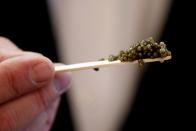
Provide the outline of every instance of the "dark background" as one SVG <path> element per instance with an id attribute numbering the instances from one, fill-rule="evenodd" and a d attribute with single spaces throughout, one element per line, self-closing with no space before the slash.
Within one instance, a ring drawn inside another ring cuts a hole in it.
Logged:
<path id="1" fill-rule="evenodd" d="M 172 52 L 172 60 L 169 61 L 162 64 L 156 63 L 150 64 L 148 69 L 143 75 L 140 81 L 136 99 L 132 109 L 126 119 L 120 130 L 124 131 L 145 129 L 146 130 L 150 130 L 154 129 L 158 130 L 163 129 L 193 129 L 195 124 L 194 121 L 195 117 L 194 108 L 194 88 L 195 68 L 194 63 L 195 57 L 195 40 L 196 36 L 195 29 L 195 17 L 196 7 L 193 1 L 174 0 L 170 13 L 160 40 L 166 42 L 170 51 Z M 55 40 L 53 35 L 49 16 L 46 1 L 40 0 L 35 1 L 21 0 L 1 0 L 0 5 L 0 36 L 4 36 L 7 37 L 17 44 L 20 48 L 41 53 L 48 57 L 54 61 L 59 61 L 56 53 Z M 54 126 L 52 130 L 56 131 L 63 130 L 67 130 L 71 131 L 74 130 L 73 122 L 71 118 L 69 105 L 65 94 L 63 97 Z"/>
<path id="2" fill-rule="evenodd" d="M 194 84 L 195 72 L 195 60 L 195 40 L 196 36 L 195 29 L 196 7 L 194 1 L 174 0 L 170 11 L 169 16 L 160 40 L 166 42 L 169 50 L 171 50 L 172 54 L 172 60 L 166 62 L 162 64 L 156 63 L 151 64 L 146 72 L 144 73 L 142 78 L 139 82 L 139 88 L 137 94 L 136 100 L 134 104 L 133 109 L 130 113 L 125 123 L 122 128 L 123 131 L 126 131 L 134 129 L 159 130 L 164 129 L 166 130 L 171 129 L 194 130 L 195 128 L 195 111 L 193 107 L 195 103 L 194 95 L 195 82 Z"/>

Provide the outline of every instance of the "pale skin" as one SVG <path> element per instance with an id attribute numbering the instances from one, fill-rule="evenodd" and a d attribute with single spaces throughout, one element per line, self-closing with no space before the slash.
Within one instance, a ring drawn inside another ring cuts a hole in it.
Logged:
<path id="1" fill-rule="evenodd" d="M 0 36 L 0 131 L 49 131 L 53 123 L 58 106 L 59 105 L 60 97 L 69 87 L 70 79 L 69 75 L 65 73 L 55 74 L 53 65 L 51 61 L 47 58 L 40 54 L 32 52 L 23 51 L 14 45 L 14 43 L 7 39 Z"/>

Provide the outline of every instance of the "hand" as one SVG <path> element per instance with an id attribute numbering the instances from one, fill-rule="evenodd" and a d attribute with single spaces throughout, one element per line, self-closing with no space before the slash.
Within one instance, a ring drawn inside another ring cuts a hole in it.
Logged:
<path id="1" fill-rule="evenodd" d="M 11 42 L 5 38 L 0 37 L 0 42 L 0 131 L 46 131 L 50 130 L 52 124 L 54 119 L 55 115 L 60 99 L 61 94 L 66 91 L 70 82 L 70 78 L 67 74 L 63 73 L 55 75 L 54 67 L 51 61 L 42 55 L 36 53 L 23 51 L 18 48 Z"/>

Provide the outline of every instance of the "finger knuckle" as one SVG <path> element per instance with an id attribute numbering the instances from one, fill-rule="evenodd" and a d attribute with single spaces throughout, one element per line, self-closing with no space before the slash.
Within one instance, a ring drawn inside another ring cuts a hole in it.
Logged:
<path id="1" fill-rule="evenodd" d="M 0 43 L 11 43 L 11 42 L 8 38 L 1 36 L 0 37 Z"/>
<path id="2" fill-rule="evenodd" d="M 5 47 L 3 48 L 11 49 L 19 51 L 21 51 L 21 49 L 20 49 L 9 39 L 5 37 L 0 36 L 0 47 Z"/>
<path id="3" fill-rule="evenodd" d="M 2 54 L 0 54 L 0 61 L 4 61 L 2 60 L 6 59 L 6 56 Z"/>
<path id="4" fill-rule="evenodd" d="M 15 82 L 15 74 L 9 70 L 5 65 L 4 67 L 4 78 L 6 79 L 8 88 L 10 90 L 10 94 L 11 94 L 15 96 L 20 96 L 21 94 L 21 90 L 14 84 Z"/>
<path id="5" fill-rule="evenodd" d="M 7 68 L 9 67 L 1 66 L 0 67 L 0 87 L 2 92 L 0 93 L 1 95 L 0 103 L 7 102 L 5 101 L 9 100 L 10 97 L 15 96 L 19 96 L 21 94 L 21 90 L 17 88 L 16 84 L 14 84 L 15 78 L 14 79 L 14 74 Z"/>
<path id="6" fill-rule="evenodd" d="M 13 124 L 13 120 L 8 113 L 1 113 L 0 118 L 0 131 L 13 131 L 14 130 L 12 124 L 13 126 L 12 122 Z"/>

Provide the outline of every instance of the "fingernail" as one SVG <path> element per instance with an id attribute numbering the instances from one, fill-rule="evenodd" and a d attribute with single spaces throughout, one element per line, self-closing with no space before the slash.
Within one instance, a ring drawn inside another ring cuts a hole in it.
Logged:
<path id="1" fill-rule="evenodd" d="M 60 73 L 55 75 L 54 83 L 54 87 L 56 91 L 60 94 L 66 91 L 71 86 L 69 86 L 71 82 L 71 79 L 69 74 L 65 73 Z"/>
<path id="2" fill-rule="evenodd" d="M 52 77 L 54 72 L 53 70 L 54 70 L 52 66 L 49 64 L 45 62 L 41 62 L 43 63 L 37 64 L 34 66 L 33 66 L 31 71 L 30 74 L 33 82 L 37 84 L 42 83 L 49 81 Z"/>

